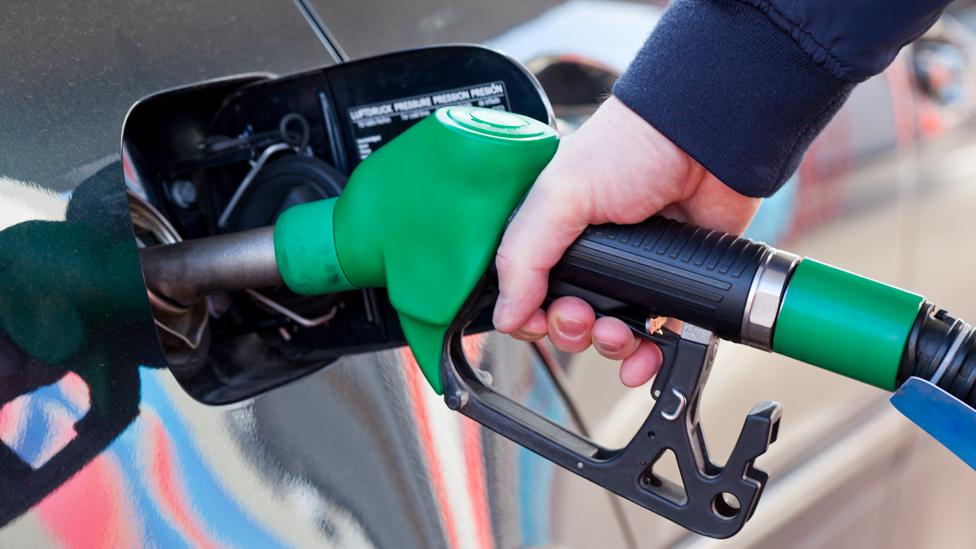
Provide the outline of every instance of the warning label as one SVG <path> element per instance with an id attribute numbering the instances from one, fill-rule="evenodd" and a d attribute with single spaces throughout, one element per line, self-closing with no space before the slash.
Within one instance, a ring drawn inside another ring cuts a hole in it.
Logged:
<path id="1" fill-rule="evenodd" d="M 415 121 L 427 116 L 439 107 L 459 105 L 467 105 L 506 110 L 510 109 L 503 81 L 498 81 L 391 100 L 384 102 L 352 107 L 347 112 L 351 123 L 360 160 L 364 159 L 384 143 L 399 134 Z"/>

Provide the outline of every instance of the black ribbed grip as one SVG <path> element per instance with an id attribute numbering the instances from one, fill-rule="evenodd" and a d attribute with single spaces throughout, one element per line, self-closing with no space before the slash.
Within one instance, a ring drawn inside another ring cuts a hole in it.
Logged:
<path id="1" fill-rule="evenodd" d="M 640 224 L 627 226 L 613 225 L 592 226 L 573 244 L 552 272 L 553 279 L 626 304 L 650 315 L 673 317 L 709 329 L 724 339 L 735 341 L 740 339 L 743 317 L 751 285 L 764 254 L 765 245 L 743 238 L 682 223 L 661 217 L 653 217 Z"/>

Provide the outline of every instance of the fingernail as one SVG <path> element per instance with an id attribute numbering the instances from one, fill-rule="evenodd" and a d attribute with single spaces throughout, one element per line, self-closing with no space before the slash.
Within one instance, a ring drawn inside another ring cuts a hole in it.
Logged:
<path id="1" fill-rule="evenodd" d="M 541 339 L 545 334 L 536 333 L 524 330 L 525 329 L 520 329 L 515 331 L 511 334 L 516 336 L 531 340 Z"/>
<path id="2" fill-rule="evenodd" d="M 608 343 L 595 343 L 600 349 L 606 353 L 612 354 L 620 352 L 623 348 L 623 346 L 618 344 Z"/>
<path id="3" fill-rule="evenodd" d="M 563 336 L 570 339 L 576 339 L 584 335 L 584 330 L 585 326 L 583 322 L 573 319 L 566 319 L 556 317 L 556 330 Z"/>
<path id="4" fill-rule="evenodd" d="M 512 317 L 512 305 L 510 300 L 503 296 L 499 296 L 496 302 L 493 314 L 493 323 L 496 330 L 504 332 L 511 330 Z"/>

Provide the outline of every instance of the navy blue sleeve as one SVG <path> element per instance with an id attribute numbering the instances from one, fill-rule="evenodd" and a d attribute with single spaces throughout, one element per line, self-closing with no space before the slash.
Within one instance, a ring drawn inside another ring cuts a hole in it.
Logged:
<path id="1" fill-rule="evenodd" d="M 901 47 L 918 37 L 936 21 L 949 0 L 675 0 L 624 75 L 615 83 L 613 94 L 734 190 L 749 196 L 770 196 L 794 173 L 806 149 L 843 103 L 856 83 L 882 71 L 896 56 Z"/>

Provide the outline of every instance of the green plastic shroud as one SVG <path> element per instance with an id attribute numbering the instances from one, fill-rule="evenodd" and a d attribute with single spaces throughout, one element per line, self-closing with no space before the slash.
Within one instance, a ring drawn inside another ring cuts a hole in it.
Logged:
<path id="1" fill-rule="evenodd" d="M 774 351 L 890 391 L 895 389 L 897 372 L 908 337 L 923 302 L 923 297 L 810 259 L 804 259 L 797 266 L 790 280 L 776 324 L 773 345 Z"/>
<path id="2" fill-rule="evenodd" d="M 354 170 L 340 198 L 299 205 L 284 212 L 275 226 L 275 254 L 283 280 L 294 291 L 305 294 L 321 294 L 357 288 L 385 287 L 398 314 L 405 336 L 428 382 L 439 395 L 443 392 L 440 370 L 441 354 L 447 329 L 491 263 L 509 216 L 554 154 L 558 144 L 558 135 L 550 126 L 530 118 L 508 112 L 472 107 L 445 107 L 424 119 L 370 155 Z"/>

